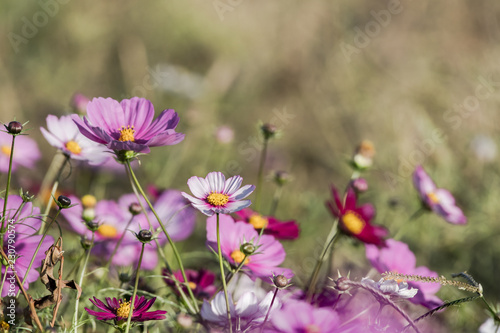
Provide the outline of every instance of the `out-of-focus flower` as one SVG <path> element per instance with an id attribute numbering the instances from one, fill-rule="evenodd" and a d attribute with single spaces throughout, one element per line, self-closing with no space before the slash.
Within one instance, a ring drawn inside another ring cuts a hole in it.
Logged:
<path id="1" fill-rule="evenodd" d="M 384 238 L 387 234 L 387 230 L 382 227 L 373 225 L 370 223 L 375 214 L 375 208 L 370 204 L 365 204 L 358 207 L 356 205 L 357 200 L 354 190 L 350 187 L 348 188 L 345 199 L 345 203 L 342 202 L 336 189 L 333 185 L 332 188 L 332 193 L 334 200 L 326 203 L 332 214 L 339 218 L 339 225 L 342 231 L 348 235 L 358 239 L 367 244 L 374 244 L 378 246 L 384 246 Z"/>
<path id="2" fill-rule="evenodd" d="M 116 152 L 123 151 L 132 151 L 138 153 L 149 153 L 151 147 L 177 144 L 184 139 L 184 134 L 175 132 L 175 128 L 179 121 L 178 114 L 171 109 L 165 110 L 154 121 L 154 108 L 151 102 L 147 99 L 135 97 L 119 102 L 113 99 L 100 97 L 92 100 L 87 106 L 87 115 L 82 119 L 77 115 L 72 115 L 73 120 L 80 130 L 82 134 L 91 140 L 99 143 Z"/>
<path id="3" fill-rule="evenodd" d="M 233 176 L 226 180 L 224 175 L 220 172 L 211 172 L 204 178 L 194 176 L 189 179 L 187 183 L 194 197 L 182 191 L 182 195 L 191 202 L 193 206 L 207 216 L 212 216 L 214 213 L 219 214 L 228 214 L 236 212 L 251 205 L 251 200 L 242 200 L 252 193 L 255 188 L 254 184 L 241 187 L 242 181 L 242 177 L 238 176 Z"/>
<path id="4" fill-rule="evenodd" d="M 497 153 L 497 146 L 495 142 L 491 137 L 484 135 L 478 135 L 473 138 L 471 144 L 471 148 L 474 153 L 479 160 L 483 162 L 490 162 L 496 159 Z"/>
<path id="5" fill-rule="evenodd" d="M 368 168 L 372 166 L 373 162 L 373 158 L 375 154 L 375 150 L 374 146 L 372 142 L 368 140 L 363 140 L 359 146 L 357 147 L 352 160 L 352 165 L 359 170 L 363 170 Z"/>
<path id="6" fill-rule="evenodd" d="M 245 222 L 251 224 L 255 229 L 260 231 L 264 227 L 264 234 L 268 234 L 273 236 L 278 239 L 295 239 L 299 237 L 299 228 L 297 222 L 293 220 L 288 221 L 284 222 L 277 219 L 271 216 L 263 216 L 255 212 L 248 208 L 246 208 L 236 213 L 236 215 Z"/>
<path id="7" fill-rule="evenodd" d="M 413 183 L 420 196 L 422 202 L 425 207 L 443 218 L 448 222 L 454 224 L 467 224 L 467 219 L 460 208 L 456 206 L 454 197 L 449 191 L 441 188 L 439 189 L 421 166 L 417 166 L 413 174 Z"/>
<path id="8" fill-rule="evenodd" d="M 81 134 L 78 128 L 69 115 L 58 118 L 53 115 L 48 115 L 46 119 L 47 123 L 47 129 L 40 127 L 41 132 L 49 144 L 61 150 L 66 155 L 73 159 L 80 160 L 89 161 L 90 164 L 100 164 L 112 157 L 108 150 L 101 145 L 90 140 Z"/>
<path id="9" fill-rule="evenodd" d="M 357 178 L 353 180 L 352 180 L 350 184 L 350 185 L 355 191 L 358 194 L 365 192 L 368 190 L 368 184 L 365 178 Z"/>
<path id="10" fill-rule="evenodd" d="M 85 307 L 85 309 L 90 315 L 95 316 L 97 320 L 113 320 L 115 325 L 120 325 L 127 321 L 130 310 L 131 301 L 124 301 L 121 299 L 117 300 L 116 298 L 105 298 L 106 304 L 94 296 L 93 299 L 89 299 L 97 308 L 104 311 L 95 311 Z M 148 311 L 155 302 L 156 298 L 148 300 L 143 296 L 136 296 L 132 316 L 132 322 L 142 322 L 152 320 L 163 320 L 167 311 L 160 310 L 152 311 Z"/>
<path id="11" fill-rule="evenodd" d="M 230 310 L 233 323 L 233 327 L 237 327 L 238 332 L 248 331 L 261 325 L 268 311 L 270 312 L 269 317 L 270 319 L 281 306 L 281 301 L 276 297 L 271 309 L 270 308 L 274 292 L 270 291 L 261 301 L 253 292 L 244 292 L 235 304 L 229 295 Z M 223 327 L 228 327 L 227 311 L 224 293 L 220 291 L 211 302 L 204 300 L 200 313 L 203 319 L 207 321 Z"/>
<path id="12" fill-rule="evenodd" d="M 479 333 L 499 333 L 500 331 L 500 323 L 496 322 L 495 322 L 493 318 L 488 318 L 479 328 Z"/>
<path id="13" fill-rule="evenodd" d="M 269 277 L 276 275 L 282 274 L 289 278 L 293 275 L 289 269 L 281 268 L 277 267 L 284 261 L 286 254 L 282 245 L 273 236 L 267 235 L 263 235 L 259 238 L 258 232 L 249 224 L 242 222 L 234 222 L 233 218 L 227 215 L 220 215 L 220 241 L 222 254 L 232 266 L 237 266 L 243 262 L 242 270 L 251 276 L 263 278 L 267 282 L 271 283 Z M 213 249 L 217 249 L 216 217 L 213 216 L 207 219 L 207 245 Z M 241 250 L 241 245 L 251 241 L 257 249 L 255 254 L 246 257 Z"/>
<path id="14" fill-rule="evenodd" d="M 192 291 L 195 296 L 200 299 L 207 299 L 213 296 L 217 289 L 214 283 L 215 279 L 215 275 L 213 272 L 203 269 L 201 269 L 198 271 L 187 269 L 185 271 L 188 280 L 188 284 Z M 170 286 L 177 292 L 174 281 L 168 277 L 168 271 L 164 268 L 162 271 L 163 276 L 167 276 L 164 280 Z M 173 272 L 173 276 L 180 282 L 183 283 L 184 281 L 182 274 L 180 270 Z M 187 289 L 184 285 L 183 288 L 184 292 L 187 293 Z"/>
<path id="15" fill-rule="evenodd" d="M 227 144 L 232 142 L 234 138 L 234 131 L 231 127 L 227 126 L 221 126 L 216 129 L 216 131 L 215 136 L 217 141 L 222 144 Z"/>
<path id="16" fill-rule="evenodd" d="M 437 273 L 430 270 L 424 266 L 416 267 L 416 257 L 406 244 L 389 238 L 386 242 L 387 247 L 380 249 L 373 245 L 366 245 L 366 256 L 374 268 L 381 273 L 392 271 L 409 275 L 417 275 L 429 277 L 438 277 Z M 435 308 L 443 303 L 435 294 L 440 288 L 440 284 L 425 283 L 421 282 L 409 281 L 408 286 L 418 288 L 418 293 L 410 301 L 416 304 L 419 304 L 429 308 Z"/>
<path id="17" fill-rule="evenodd" d="M 414 297 L 417 293 L 418 289 L 409 287 L 408 283 L 404 282 L 400 282 L 393 280 L 387 280 L 383 278 L 376 282 L 374 280 L 367 278 L 363 278 L 361 281 L 362 284 L 365 284 L 371 287 L 379 290 L 383 293 L 393 298 L 410 298 Z"/>
<path id="18" fill-rule="evenodd" d="M 275 328 L 280 332 L 292 333 L 301 332 L 336 332 L 341 331 L 336 328 L 341 324 L 336 312 L 330 308 L 315 308 L 310 304 L 306 302 L 290 301 L 285 304 L 281 310 L 275 312 L 271 320 Z"/>
<path id="19" fill-rule="evenodd" d="M 23 166 L 27 168 L 33 168 L 36 162 L 40 159 L 41 155 L 40 151 L 37 145 L 36 141 L 24 135 L 17 135 L 15 141 L 14 152 L 12 164 L 12 171 L 15 171 L 19 166 Z M 9 161 L 11 153 L 12 141 L 12 135 L 2 131 L 0 131 L 0 173 L 4 173 L 8 172 L 9 166 Z"/>
<path id="20" fill-rule="evenodd" d="M 76 112 L 80 114 L 84 114 L 86 113 L 87 105 L 89 104 L 90 100 L 88 97 L 82 94 L 78 93 L 77 93 L 73 95 L 71 102 L 71 106 Z"/>
<path id="21" fill-rule="evenodd" d="M 31 202 L 25 203 L 21 210 L 17 212 L 23 203 L 22 197 L 15 195 L 9 195 L 8 198 L 5 220 L 6 233 L 4 234 L 3 249 L 12 262 L 6 267 L 2 265 L 2 276 L 6 276 L 6 282 L 1 293 L 2 297 L 11 296 L 15 296 L 19 289 L 13 272 L 15 271 L 22 281 L 26 274 L 30 262 L 43 235 L 35 235 L 37 231 L 42 225 L 39 207 L 33 207 Z M 44 252 L 55 242 L 51 236 L 47 236 L 42 243 L 24 284 L 24 288 L 28 289 L 30 283 L 38 280 L 39 274 L 36 269 L 41 266 L 41 262 L 45 256 Z M 4 199 L 0 197 L 0 207 L 4 206 Z M 13 289 L 9 289 L 12 285 Z"/>

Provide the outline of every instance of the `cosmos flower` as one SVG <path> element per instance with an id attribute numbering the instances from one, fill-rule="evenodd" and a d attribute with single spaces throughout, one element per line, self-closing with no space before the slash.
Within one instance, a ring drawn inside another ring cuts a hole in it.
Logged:
<path id="1" fill-rule="evenodd" d="M 127 320 L 130 309 L 130 301 L 123 301 L 122 299 L 110 298 L 109 297 L 105 298 L 106 304 L 94 296 L 93 299 L 89 299 L 91 303 L 95 305 L 99 309 L 104 311 L 95 311 L 85 307 L 85 310 L 91 315 L 95 316 L 97 320 L 113 320 L 115 324 L 120 324 Z M 163 320 L 167 311 L 160 310 L 147 312 L 155 302 L 156 298 L 152 298 L 151 300 L 147 300 L 144 296 L 136 296 L 132 316 L 132 322 L 142 322 L 152 320 Z"/>
<path id="2" fill-rule="evenodd" d="M 342 203 L 336 188 L 332 186 L 332 193 L 335 201 L 329 201 L 326 203 L 332 214 L 339 218 L 339 226 L 343 232 L 367 244 L 374 244 L 378 246 L 384 246 L 384 238 L 387 234 L 387 230 L 382 227 L 370 224 L 371 221 L 375 214 L 375 208 L 370 204 L 365 204 L 358 207 L 356 204 L 357 199 L 356 198 L 355 191 L 350 187 L 348 188 L 345 199 L 345 203 Z"/>
<path id="3" fill-rule="evenodd" d="M 438 277 L 437 273 L 430 270 L 424 266 L 416 267 L 416 257 L 406 244 L 389 238 L 386 242 L 387 247 L 380 249 L 373 245 L 366 244 L 366 256 L 374 268 L 381 273 L 393 271 L 401 274 L 425 276 L 430 277 Z M 442 304 L 442 301 L 434 294 L 440 289 L 440 285 L 438 284 L 409 281 L 408 286 L 417 288 L 418 292 L 410 301 L 416 304 L 419 304 L 429 308 L 433 308 Z"/>
<path id="4" fill-rule="evenodd" d="M 34 167 L 36 162 L 40 159 L 41 155 L 40 151 L 35 140 L 32 139 L 25 135 L 17 135 L 15 141 L 14 152 L 12 164 L 12 171 L 16 170 L 19 165 L 30 169 Z M 9 161 L 11 152 L 12 140 L 12 135 L 2 131 L 0 131 L 0 173 L 7 173 L 9 168 Z"/>
<path id="5" fill-rule="evenodd" d="M 215 274 L 212 272 L 205 269 L 201 269 L 198 271 L 187 269 L 185 271 L 188 281 L 188 285 L 192 290 L 195 297 L 202 299 L 207 299 L 213 296 L 217 289 L 214 284 L 215 278 Z M 162 269 L 162 275 L 167 277 L 163 279 L 169 286 L 174 287 L 175 285 L 174 281 L 168 277 L 169 275 L 167 269 Z M 180 282 L 184 282 L 182 274 L 180 270 L 173 272 L 173 276 Z M 186 287 L 183 287 L 185 292 L 187 292 Z M 177 292 L 176 288 L 171 288 L 176 292 Z"/>
<path id="6" fill-rule="evenodd" d="M 53 146 L 61 150 L 63 153 L 71 158 L 79 160 L 87 160 L 91 164 L 100 164 L 111 157 L 107 149 L 83 136 L 69 115 L 58 118 L 53 115 L 48 115 L 46 119 L 47 123 L 47 129 L 40 127 L 41 132 L 47 141 Z"/>
<path id="7" fill-rule="evenodd" d="M 191 202 L 193 206 L 207 216 L 212 216 L 214 213 L 219 214 L 228 214 L 236 212 L 251 205 L 251 200 L 242 200 L 252 193 L 255 188 L 254 184 L 241 187 L 242 177 L 238 176 L 233 176 L 226 180 L 224 175 L 220 172 L 211 172 L 204 178 L 194 176 L 189 179 L 187 183 L 189 188 L 195 197 L 194 197 L 182 191 L 182 195 Z"/>
<path id="8" fill-rule="evenodd" d="M 1 296 L 4 297 L 12 293 L 16 294 L 19 289 L 16 282 L 11 284 L 10 281 L 16 281 L 12 272 L 13 267 L 21 280 L 23 280 L 30 262 L 43 235 L 35 235 L 37 231 L 42 225 L 39 207 L 33 207 L 31 202 L 27 202 L 19 212 L 14 216 L 16 212 L 22 204 L 23 201 L 21 197 L 16 195 L 9 195 L 7 204 L 6 221 L 14 221 L 5 225 L 7 231 L 4 236 L 3 250 L 10 258 L 11 254 L 15 259 L 13 265 L 6 267 L 2 265 L 2 277 L 6 272 L 7 281 L 4 285 Z M 36 269 L 40 267 L 42 261 L 45 256 L 45 251 L 54 243 L 54 239 L 50 236 L 46 236 L 34 261 L 24 285 L 24 289 L 28 289 L 30 283 L 37 281 L 39 277 L 39 273 Z M 4 203 L 4 199 L 0 197 L 0 206 L 3 207 Z M 15 286 L 14 290 L 9 290 L 10 285 Z"/>
<path id="9" fill-rule="evenodd" d="M 87 115 L 82 119 L 77 115 L 72 115 L 73 120 L 83 135 L 93 141 L 103 144 L 108 148 L 117 152 L 122 151 L 133 151 L 139 153 L 149 153 L 151 147 L 177 144 L 184 139 L 184 134 L 175 132 L 175 128 L 179 121 L 178 114 L 171 109 L 165 110 L 154 120 L 154 108 L 151 102 L 147 99 L 135 97 L 119 102 L 113 99 L 99 97 L 92 100 L 87 106 Z"/>
<path id="10" fill-rule="evenodd" d="M 427 209 L 431 210 L 438 215 L 444 218 L 448 222 L 454 224 L 466 224 L 467 220 L 461 209 L 456 206 L 454 197 L 450 192 L 442 188 L 438 188 L 432 180 L 421 166 L 417 166 L 413 174 L 413 183 L 421 198 L 422 203 Z"/>
<path id="11" fill-rule="evenodd" d="M 417 293 L 418 289 L 409 287 L 408 283 L 404 282 L 400 282 L 393 280 L 387 280 L 383 278 L 376 282 L 374 280 L 367 278 L 362 278 L 361 283 L 365 284 L 371 287 L 379 290 L 383 293 L 393 298 L 410 298 L 414 297 Z"/>
<path id="12" fill-rule="evenodd" d="M 255 229 L 260 231 L 264 227 L 264 234 L 268 234 L 273 236 L 277 239 L 295 239 L 299 237 L 299 228 L 297 222 L 293 220 L 288 221 L 284 222 L 279 220 L 274 217 L 270 216 L 263 216 L 255 212 L 248 208 L 246 208 L 236 213 L 237 216 L 245 222 L 251 224 Z"/>
<path id="13" fill-rule="evenodd" d="M 264 298 L 259 300 L 254 292 L 248 291 L 241 295 L 235 304 L 229 294 L 230 309 L 233 326 L 239 332 L 249 331 L 257 327 L 261 326 L 270 307 L 274 292 L 272 291 L 268 292 Z M 207 321 L 223 327 L 228 327 L 227 311 L 226 306 L 225 297 L 223 292 L 219 292 L 211 302 L 204 300 L 200 313 L 203 319 Z M 275 298 L 274 302 L 270 311 L 269 318 L 271 318 L 282 305 L 279 299 Z"/>
<path id="14" fill-rule="evenodd" d="M 267 282 L 271 283 L 270 278 L 274 275 L 284 274 L 287 278 L 293 276 L 291 270 L 277 267 L 284 261 L 286 254 L 282 245 L 273 236 L 267 235 L 263 235 L 259 238 L 258 232 L 250 225 L 244 222 L 234 222 L 233 218 L 227 215 L 220 215 L 220 241 L 222 254 L 231 265 L 238 266 L 243 260 L 245 256 L 241 248 L 243 244 L 250 244 L 256 250 L 254 254 L 247 256 L 242 267 L 242 271 L 247 273 L 253 278 L 257 277 L 262 278 Z M 207 245 L 213 249 L 217 249 L 216 217 L 212 216 L 207 219 Z"/>
<path id="15" fill-rule="evenodd" d="M 336 332 L 341 331 L 336 329 L 340 324 L 340 321 L 336 312 L 330 308 L 316 308 L 307 302 L 297 301 L 290 301 L 285 304 L 281 310 L 275 312 L 271 320 L 272 323 L 277 331 L 285 333 L 306 332 Z"/>

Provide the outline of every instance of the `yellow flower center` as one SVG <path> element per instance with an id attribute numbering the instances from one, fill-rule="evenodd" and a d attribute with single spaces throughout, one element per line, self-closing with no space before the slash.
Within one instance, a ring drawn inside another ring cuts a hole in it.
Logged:
<path id="1" fill-rule="evenodd" d="M 87 194 L 88 195 L 84 195 L 81 199 L 82 204 L 84 208 L 91 208 L 95 207 L 96 203 L 97 202 L 95 197 L 93 195 Z"/>
<path id="2" fill-rule="evenodd" d="M 265 228 L 268 224 L 268 219 L 258 214 L 254 214 L 256 215 L 252 215 L 249 220 L 249 223 L 254 226 L 255 229 L 260 229 Z"/>
<path id="3" fill-rule="evenodd" d="M 65 145 L 66 149 L 70 151 L 72 153 L 77 155 L 80 154 L 82 149 L 81 148 L 77 142 L 73 141 L 68 141 Z"/>
<path id="4" fill-rule="evenodd" d="M 245 254 L 239 250 L 236 250 L 231 253 L 231 257 L 234 261 L 235 263 L 240 264 L 243 260 L 245 258 Z M 244 265 L 248 264 L 248 263 L 250 260 L 251 259 L 247 257 L 245 260 Z"/>
<path id="5" fill-rule="evenodd" d="M 431 201 L 432 202 L 436 204 L 439 203 L 439 199 L 437 195 L 433 192 L 431 192 L 427 194 L 427 196 Z"/>
<path id="6" fill-rule="evenodd" d="M 211 205 L 219 207 L 220 206 L 224 206 L 229 200 L 229 196 L 225 194 L 219 193 L 217 193 L 211 192 L 206 199 Z"/>
<path id="7" fill-rule="evenodd" d="M 9 156 L 10 156 L 11 152 L 11 148 L 8 146 L 2 146 L 1 148 L 1 152 L 6 155 Z"/>
<path id="8" fill-rule="evenodd" d="M 360 215 L 352 211 L 347 211 L 342 217 L 342 221 L 346 229 L 350 232 L 355 235 L 359 235 L 365 227 L 366 223 Z"/>
<path id="9" fill-rule="evenodd" d="M 128 318 L 129 312 L 130 314 L 130 301 L 128 302 L 120 302 L 120 307 L 117 309 L 116 314 L 119 317 L 124 318 Z"/>
<path id="10" fill-rule="evenodd" d="M 134 126 L 132 126 L 128 125 L 127 127 L 123 126 L 119 129 L 118 129 L 120 133 L 120 136 L 118 140 L 123 142 L 124 141 L 129 141 L 134 142 L 135 140 L 134 134 L 135 134 Z"/>
<path id="11" fill-rule="evenodd" d="M 313 324 L 310 324 L 312 325 L 308 325 L 305 329 L 305 332 L 308 333 L 320 333 L 320 328 L 317 326 Z"/>
<path id="12" fill-rule="evenodd" d="M 188 285 L 191 290 L 192 290 L 196 289 L 197 285 L 197 284 L 193 282 L 189 282 Z"/>
<path id="13" fill-rule="evenodd" d="M 116 228 L 110 225 L 105 224 L 101 224 L 103 225 L 100 225 L 97 231 L 100 235 L 106 238 L 112 238 L 116 237 L 118 233 Z"/>

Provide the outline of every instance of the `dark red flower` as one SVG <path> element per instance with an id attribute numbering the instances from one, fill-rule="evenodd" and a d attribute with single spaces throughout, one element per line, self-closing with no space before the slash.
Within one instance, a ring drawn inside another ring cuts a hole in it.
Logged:
<path id="1" fill-rule="evenodd" d="M 253 225 L 256 230 L 260 230 L 265 226 L 264 234 L 268 234 L 273 236 L 277 239 L 295 239 L 299 237 L 299 228 L 297 222 L 293 220 L 287 221 L 281 221 L 271 216 L 264 216 L 247 208 L 240 211 L 236 212 L 236 215 L 245 222 Z"/>
<path id="2" fill-rule="evenodd" d="M 217 289 L 215 285 L 214 286 L 215 275 L 213 272 L 203 269 L 201 269 L 198 271 L 187 269 L 185 271 L 188 280 L 188 284 L 191 289 L 196 297 L 202 299 L 208 299 L 212 297 L 215 293 Z M 170 286 L 177 292 L 174 281 L 168 277 L 169 275 L 166 269 L 163 269 L 162 274 L 168 278 L 164 278 L 165 282 Z M 179 282 L 184 282 L 182 274 L 180 270 L 177 271 L 172 274 Z M 187 287 L 183 286 L 183 291 L 187 294 Z"/>
<path id="3" fill-rule="evenodd" d="M 89 299 L 95 306 L 104 311 L 96 311 L 85 308 L 86 311 L 91 315 L 95 316 L 97 320 L 114 320 L 115 324 L 119 324 L 119 323 L 127 320 L 130 309 L 130 301 L 123 301 L 122 299 L 110 298 L 109 297 L 105 298 L 107 304 L 106 304 L 94 296 L 93 299 Z M 152 320 L 163 320 L 167 311 L 160 310 L 148 312 L 148 311 L 155 302 L 156 298 L 152 298 L 149 302 L 144 296 L 140 297 L 136 296 L 134 304 L 134 308 L 132 316 L 132 322 L 142 322 Z"/>
<path id="4" fill-rule="evenodd" d="M 356 205 L 356 195 L 352 187 L 349 187 L 346 194 L 344 204 L 340 198 L 337 190 L 333 185 L 331 189 L 334 201 L 327 201 L 326 203 L 331 212 L 334 216 L 339 218 L 339 226 L 344 233 L 358 239 L 363 242 L 369 244 L 374 244 L 378 246 L 385 246 L 385 240 L 383 239 L 388 233 L 386 229 L 382 227 L 369 224 L 375 214 L 375 209 L 372 204 L 365 204 L 358 207 Z"/>

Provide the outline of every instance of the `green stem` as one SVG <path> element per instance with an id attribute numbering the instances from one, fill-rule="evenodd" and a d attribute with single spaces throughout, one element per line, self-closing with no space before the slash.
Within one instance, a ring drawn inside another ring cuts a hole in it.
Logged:
<path id="1" fill-rule="evenodd" d="M 105 270 L 109 269 L 110 266 L 114 257 L 124 238 L 126 234 L 127 230 L 131 223 L 134 217 L 134 214 L 129 220 L 127 224 L 123 233 L 118 241 L 115 246 L 111 255 L 109 259 L 104 267 Z M 103 278 L 107 276 L 104 273 Z"/>
<path id="2" fill-rule="evenodd" d="M 337 218 L 333 224 L 323 248 L 321 256 L 318 259 L 308 284 L 307 291 L 307 300 L 310 301 L 314 294 L 321 267 L 324 262 L 329 249 L 335 242 L 338 239 L 339 233 L 337 229 L 338 225 L 338 220 Z"/>
<path id="3" fill-rule="evenodd" d="M 57 218 L 61 212 L 62 208 L 59 208 L 56 214 L 52 220 L 49 223 L 45 229 L 41 239 L 39 242 L 35 251 L 29 265 L 23 278 L 22 284 L 24 285 L 32 266 L 38 253 L 43 242 L 52 224 Z M 19 291 L 16 297 L 16 299 L 19 295 Z"/>
<path id="4" fill-rule="evenodd" d="M 224 271 L 223 260 L 220 242 L 219 214 L 217 212 L 216 214 L 217 220 L 216 229 L 217 227 L 216 233 L 217 231 L 217 242 L 219 261 L 221 274 L 221 278 L 223 285 L 224 292 L 226 304 L 227 315 L 229 326 L 229 332 L 232 333 L 232 326 L 230 308 L 227 290 L 227 286 L 226 284 Z"/>
<path id="5" fill-rule="evenodd" d="M 143 257 L 145 245 L 147 243 L 142 243 L 142 246 L 138 264 L 136 273 L 136 277 L 135 282 L 133 294 L 130 302 L 130 310 L 128 316 L 125 333 L 128 333 L 129 331 L 132 317 L 135 303 L 135 298 L 136 298 L 139 280 L 139 277 L 140 269 Z"/>
<path id="6" fill-rule="evenodd" d="M 85 272 L 89 259 L 91 250 L 93 246 L 94 242 L 94 239 L 95 233 L 93 230 L 92 235 L 92 239 L 90 248 L 86 250 L 86 255 L 83 267 L 80 276 L 79 281 L 78 283 L 80 287 L 82 287 L 83 281 L 84 275 L 85 277 Z M 75 310 L 74 314 L 73 323 L 74 332 L 77 333 L 78 329 L 78 318 L 79 298 L 77 298 L 75 304 Z"/>
<path id="7" fill-rule="evenodd" d="M 244 264 L 247 257 L 247 255 L 245 255 L 242 261 L 238 266 L 234 272 L 230 272 L 228 275 L 228 278 L 226 278 L 226 285 L 229 285 L 232 280 L 237 274 L 241 269 Z M 212 300 L 216 295 L 216 294 L 223 290 L 223 287 L 219 287 L 217 291 L 211 298 Z"/>
<path id="8" fill-rule="evenodd" d="M 257 178 L 256 194 L 255 201 L 255 210 L 259 212 L 260 204 L 261 194 L 263 178 L 263 171 L 267 154 L 268 139 L 264 139 L 263 145 L 263 149 L 261 151 L 258 173 Z"/>
<path id="9" fill-rule="evenodd" d="M 2 222 L 0 232 L 2 236 L 1 238 L 0 236 L 0 247 L 3 247 L 3 241 L 4 241 L 3 237 L 6 218 L 5 218 L 7 206 L 9 190 L 10 190 L 11 177 L 12 171 L 12 167 L 14 151 L 15 139 L 16 135 L 13 135 L 12 137 L 11 152 L 10 150 L 9 166 L 7 180 L 5 193 L 4 200 L 4 204 L 1 218 Z"/>
<path id="10" fill-rule="evenodd" d="M 273 216 L 274 216 L 276 211 L 282 194 L 283 187 L 281 184 L 276 190 L 273 196 L 272 205 L 271 204 L 270 214 L 268 215 Z"/>
<path id="11" fill-rule="evenodd" d="M 178 263 L 182 275 L 185 282 L 188 282 L 187 276 L 186 276 L 183 264 L 178 251 L 175 245 L 165 227 L 155 210 L 153 206 L 147 197 L 136 177 L 130 164 L 130 160 L 126 160 L 126 164 L 135 185 L 135 186 L 147 203 L 149 207 L 155 216 L 162 230 L 166 236 L 170 245 L 171 245 L 175 257 Z M 197 303 L 196 299 L 191 289 L 192 288 L 187 288 L 189 294 L 196 312 L 199 312 L 199 307 Z"/>
<path id="12" fill-rule="evenodd" d="M 485 304 L 488 310 L 491 314 L 495 322 L 500 322 L 500 318 L 497 313 L 496 313 L 485 299 L 484 296 L 481 295 L 480 297 Z"/>

